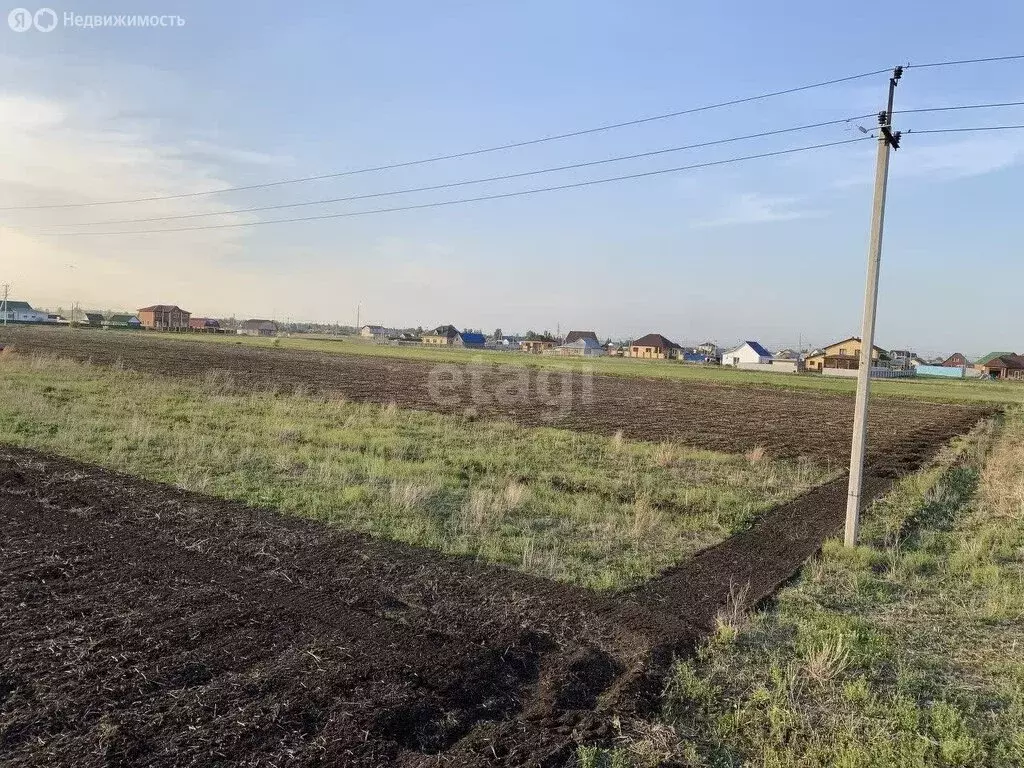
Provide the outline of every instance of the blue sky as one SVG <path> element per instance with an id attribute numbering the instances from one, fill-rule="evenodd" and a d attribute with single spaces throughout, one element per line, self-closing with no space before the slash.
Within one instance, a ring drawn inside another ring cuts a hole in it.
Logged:
<path id="1" fill-rule="evenodd" d="M 930 3 L 926 12 L 907 4 L 887 9 L 882 30 L 876 6 L 816 2 L 707 4 L 668 2 L 440 2 L 428 3 L 103 3 L 53 7 L 59 14 L 174 13 L 186 19 L 184 28 L 0 31 L 0 206 L 94 201 L 191 192 L 407 160 L 574 130 L 906 63 L 1021 53 L 1024 6 L 1016 2 Z M 757 339 L 771 347 L 827 342 L 859 330 L 874 154 L 873 142 L 530 197 L 366 217 L 199 232 L 80 238 L 37 235 L 91 221 L 194 213 L 375 192 L 558 165 L 875 112 L 884 105 L 886 78 L 881 76 L 790 96 L 501 153 L 362 176 L 182 200 L 68 210 L 0 212 L 0 279 L 13 282 L 18 296 L 42 304 L 134 307 L 168 301 L 200 313 L 353 322 L 358 301 L 364 320 L 393 325 L 455 325 L 513 330 L 585 327 L 616 338 L 657 331 L 681 341 Z M 1023 348 L 1018 292 L 1024 278 L 1020 208 L 1024 131 L 909 136 L 893 158 L 879 309 L 878 343 L 933 353 Z M 198 221 L 230 222 L 428 202 L 682 165 L 860 136 L 851 125 L 494 184 L 261 214 L 232 214 Z M 897 109 L 1024 99 L 1024 61 L 907 71 L 897 95 Z M 902 129 L 1024 122 L 1024 108 L 897 118 Z"/>

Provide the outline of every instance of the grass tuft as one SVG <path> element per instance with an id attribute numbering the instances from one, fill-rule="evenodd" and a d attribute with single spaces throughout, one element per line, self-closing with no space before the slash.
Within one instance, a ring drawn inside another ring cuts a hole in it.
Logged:
<path id="1" fill-rule="evenodd" d="M 746 459 L 752 464 L 758 464 L 766 457 L 766 449 L 760 445 L 748 451 L 745 455 Z"/>

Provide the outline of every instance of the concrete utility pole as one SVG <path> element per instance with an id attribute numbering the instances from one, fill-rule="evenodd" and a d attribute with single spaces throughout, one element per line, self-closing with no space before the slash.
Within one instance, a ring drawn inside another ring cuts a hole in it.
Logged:
<path id="1" fill-rule="evenodd" d="M 2 315 L 3 325 L 7 326 L 7 307 L 10 284 L 5 282 L 2 286 L 2 300 L 0 300 L 0 315 Z"/>
<path id="2" fill-rule="evenodd" d="M 899 147 L 900 133 L 891 131 L 895 90 L 903 72 L 903 67 L 896 67 L 890 79 L 887 110 L 879 114 L 879 131 L 874 195 L 863 318 L 851 455 L 844 543 L 849 547 L 856 546 L 859 536 L 859 523 L 867 426 L 867 413 L 870 379 L 873 356 L 878 287 L 890 151 Z"/>

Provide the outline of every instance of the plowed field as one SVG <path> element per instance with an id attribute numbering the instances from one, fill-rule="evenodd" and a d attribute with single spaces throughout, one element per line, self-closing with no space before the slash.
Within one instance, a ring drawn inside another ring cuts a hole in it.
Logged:
<path id="1" fill-rule="evenodd" d="M 853 413 L 853 396 L 773 388 L 623 377 L 546 374 L 520 367 L 436 365 L 419 361 L 187 341 L 153 334 L 23 327 L 0 328 L 0 343 L 11 343 L 19 352 L 51 354 L 164 376 L 202 377 L 212 371 L 228 372 L 236 386 L 338 393 L 352 400 L 453 413 L 471 412 L 478 417 L 507 419 L 526 426 L 550 426 L 653 441 L 667 440 L 723 452 L 742 452 L 761 447 L 773 458 L 809 457 L 843 467 L 848 460 Z M 984 408 L 931 403 L 888 397 L 873 399 L 869 426 L 869 450 L 883 456 L 952 419 L 983 412 Z"/>
<path id="2" fill-rule="evenodd" d="M 164 486 L 63 459 L 0 446 L 0 763 L 18 766 L 204 766 L 210 764 L 304 766 L 566 766 L 579 744 L 609 740 L 614 716 L 627 719 L 656 705 L 667 665 L 713 628 L 716 614 L 739 585 L 752 603 L 770 595 L 842 524 L 846 479 L 830 482 L 774 510 L 753 528 L 699 554 L 638 589 L 618 595 L 601 595 L 501 568 L 368 537 Z M 761 445 L 776 455 L 806 454 L 838 462 L 847 448 L 850 401 L 842 397 L 597 376 L 588 402 L 577 402 L 557 425 L 736 450 Z M 428 368 L 416 363 L 184 343 L 137 335 L 3 331 L 22 352 L 53 353 L 165 375 L 229 371 L 241 386 L 317 388 L 365 400 L 444 410 L 424 389 Z M 894 478 L 918 466 L 949 438 L 966 430 L 988 410 L 879 400 L 865 489 L 866 500 L 885 491 Z M 481 413 L 532 424 L 545 422 L 538 409 L 500 410 Z"/>

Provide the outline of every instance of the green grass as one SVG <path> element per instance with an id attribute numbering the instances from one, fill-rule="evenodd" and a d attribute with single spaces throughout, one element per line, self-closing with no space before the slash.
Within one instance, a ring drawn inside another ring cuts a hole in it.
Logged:
<path id="1" fill-rule="evenodd" d="M 684 364 L 679 362 L 606 357 L 583 360 L 530 354 L 514 351 L 470 350 L 408 346 L 400 347 L 375 344 L 356 337 L 340 337 L 333 339 L 293 337 L 259 338 L 212 334 L 160 334 L 157 338 L 218 344 L 241 344 L 289 349 L 423 360 L 427 361 L 465 363 L 476 355 L 496 362 L 558 370 L 578 370 L 585 368 L 599 374 L 646 377 L 685 381 L 697 381 L 736 385 L 762 385 L 788 389 L 848 393 L 855 392 L 855 380 L 810 374 L 767 373 L 737 370 L 730 367 Z M 1024 403 L 1024 382 L 999 382 L 984 380 L 953 380 L 937 378 L 872 381 L 872 394 L 946 402 Z M 80 330 L 75 332 L 100 333 L 96 331 Z"/>
<path id="2" fill-rule="evenodd" d="M 197 491 L 277 509 L 391 539 L 515 566 L 531 573 L 601 589 L 628 587 L 743 527 L 764 510 L 824 480 L 827 470 L 802 462 L 782 462 L 549 429 L 526 430 L 512 425 L 296 394 L 240 393 L 223 373 L 211 373 L 201 383 L 172 383 L 140 374 L 46 358 L 0 353 L 0 441 L 47 451 Z"/>
<path id="3" fill-rule="evenodd" d="M 901 482 L 867 517 L 863 545 L 851 550 L 832 540 L 804 569 L 798 583 L 781 591 L 774 606 L 749 617 L 738 611 L 723 611 L 717 632 L 692 659 L 678 663 L 666 689 L 661 721 L 622 724 L 624 746 L 612 751 L 581 749 L 581 765 L 654 766 L 671 757 L 687 765 L 719 766 L 923 768 L 961 766 L 1008 768 L 1024 765 L 1024 431 L 1024 410 L 1012 409 L 1000 428 L 991 423 L 951 446 L 933 465 Z"/>

